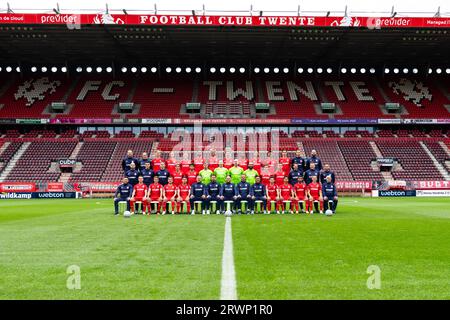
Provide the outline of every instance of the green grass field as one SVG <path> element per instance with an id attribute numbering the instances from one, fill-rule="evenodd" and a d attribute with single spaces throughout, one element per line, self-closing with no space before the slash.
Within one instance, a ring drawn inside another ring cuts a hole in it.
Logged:
<path id="1" fill-rule="evenodd" d="M 0 299 L 220 299 L 221 271 L 225 216 L 136 216 L 126 219 L 121 216 L 113 217 L 112 200 L 5 200 L 0 202 Z M 450 299 L 450 198 L 386 198 L 380 199 L 342 198 L 336 216 L 276 215 L 232 216 L 232 230 L 238 299 Z M 67 268 L 73 265 L 80 267 L 81 290 L 69 290 L 66 285 L 68 277 Z M 369 290 L 366 284 L 368 277 L 367 268 L 372 265 L 380 267 L 381 288 Z"/>

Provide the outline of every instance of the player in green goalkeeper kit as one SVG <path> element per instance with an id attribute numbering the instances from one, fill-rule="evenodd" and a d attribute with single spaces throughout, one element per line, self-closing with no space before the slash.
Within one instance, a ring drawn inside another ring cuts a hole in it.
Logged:
<path id="1" fill-rule="evenodd" d="M 198 175 L 201 177 L 201 183 L 205 184 L 203 185 L 208 185 L 211 181 L 211 176 L 213 175 L 213 171 L 210 170 L 208 162 L 205 162 L 204 164 L 204 168 L 200 171 Z"/>
<path id="2" fill-rule="evenodd" d="M 233 166 L 228 170 L 231 177 L 231 181 L 233 184 L 237 184 L 240 183 L 241 179 L 241 177 L 244 171 L 243 168 L 238 165 L 239 163 L 237 159 L 235 159 L 234 162 Z"/>
<path id="3" fill-rule="evenodd" d="M 254 163 L 253 162 L 249 162 L 248 167 L 249 168 L 242 173 L 246 176 L 246 181 L 251 185 L 253 185 L 255 182 L 257 176 L 259 176 L 258 172 L 252 167 L 254 167 Z"/>
<path id="4" fill-rule="evenodd" d="M 223 166 L 223 160 L 219 160 L 218 165 L 218 166 L 214 171 L 214 173 L 217 179 L 216 180 L 220 185 L 226 182 L 226 176 L 230 174 L 229 173 L 228 169 Z"/>

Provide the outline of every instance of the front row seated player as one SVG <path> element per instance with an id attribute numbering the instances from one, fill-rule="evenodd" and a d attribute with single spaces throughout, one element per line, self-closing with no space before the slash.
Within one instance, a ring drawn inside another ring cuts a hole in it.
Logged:
<path id="1" fill-rule="evenodd" d="M 190 213 L 190 200 L 191 188 L 188 184 L 188 180 L 187 176 L 183 176 L 182 178 L 182 182 L 178 187 L 178 200 L 177 198 L 179 211 L 181 213 L 183 209 L 183 205 L 186 205 L 186 213 Z"/>
<path id="2" fill-rule="evenodd" d="M 173 215 L 177 210 L 177 201 L 176 203 L 177 195 L 177 187 L 174 185 L 172 176 L 168 176 L 168 183 L 163 187 L 164 189 L 163 195 L 162 212 L 163 216 L 166 213 L 167 205 L 170 204 L 168 211 L 169 209 Z"/>
<path id="3" fill-rule="evenodd" d="M 206 197 L 205 192 L 205 185 L 201 182 L 202 178 L 199 174 L 196 179 L 198 179 L 196 183 L 192 184 L 191 188 L 190 197 L 190 205 L 192 212 L 190 213 L 194 216 L 196 208 L 195 206 L 195 202 L 200 201 L 201 203 L 201 210 L 202 214 L 206 214 L 205 209 L 205 201 Z"/>
<path id="4" fill-rule="evenodd" d="M 251 187 L 249 183 L 246 180 L 246 175 L 242 173 L 241 178 L 241 182 L 236 185 L 236 199 L 235 204 L 238 214 L 241 214 L 242 209 L 241 204 L 242 201 L 247 201 L 247 206 L 246 210 L 247 212 L 252 209 L 252 200 L 250 191 Z"/>
<path id="5" fill-rule="evenodd" d="M 118 186 L 114 195 L 114 199 L 115 215 L 119 215 L 119 202 L 124 201 L 127 203 L 127 209 L 129 212 L 130 208 L 130 202 L 129 202 L 132 195 L 132 192 L 133 188 L 129 183 L 128 178 L 124 178 L 123 177 L 122 184 Z"/>
<path id="6" fill-rule="evenodd" d="M 147 192 L 148 188 L 147 187 L 144 183 L 144 179 L 143 175 L 138 177 L 138 182 L 133 188 L 133 190 L 132 195 L 130 200 L 131 214 L 134 214 L 136 210 L 135 206 L 137 202 L 141 202 L 141 209 L 143 214 L 144 214 L 148 211 L 147 200 Z"/>
<path id="7" fill-rule="evenodd" d="M 262 207 L 259 209 L 265 214 L 267 214 L 267 203 L 266 190 L 265 186 L 261 183 L 261 179 L 260 175 L 255 177 L 255 182 L 251 188 L 250 193 L 251 198 L 252 202 L 252 207 L 251 209 L 253 214 L 256 209 L 256 202 L 258 201 L 262 201 Z"/>
<path id="8" fill-rule="evenodd" d="M 338 198 L 336 186 L 332 183 L 333 177 L 329 175 L 325 178 L 326 182 L 322 185 L 322 192 L 323 196 L 324 208 L 325 212 L 329 208 L 333 213 L 335 213 L 337 206 L 338 202 Z"/>
<path id="9" fill-rule="evenodd" d="M 212 201 L 216 201 L 216 207 L 215 205 L 216 214 L 220 214 L 221 201 L 220 196 L 220 184 L 215 180 L 217 179 L 215 174 L 210 175 L 211 182 L 206 186 L 205 190 L 206 200 L 205 199 L 206 205 L 206 213 L 208 214 L 212 213 L 213 207 L 211 203 Z"/>
<path id="10" fill-rule="evenodd" d="M 234 210 L 235 208 L 235 200 L 237 199 L 236 194 L 236 190 L 235 186 L 231 181 L 231 176 L 227 175 L 225 179 L 225 184 L 224 182 L 221 186 L 219 197 L 221 201 L 220 204 L 221 208 L 220 209 L 223 213 L 227 210 L 226 206 L 226 202 L 229 201 L 233 202 L 233 206 L 229 209 Z"/>
<path id="11" fill-rule="evenodd" d="M 312 181 L 308 186 L 307 191 L 309 200 L 307 204 L 307 212 L 309 209 L 309 214 L 313 214 L 315 209 L 316 213 L 318 210 L 322 215 L 323 213 L 323 204 L 322 189 L 320 183 L 317 182 L 317 176 L 313 175 L 315 176 L 311 176 Z M 319 210 L 317 205 L 321 206 L 320 207 L 320 212 Z"/>
<path id="12" fill-rule="evenodd" d="M 161 212 L 162 207 L 162 203 L 164 195 L 164 188 L 159 182 L 159 178 L 158 176 L 154 176 L 153 180 L 154 182 L 148 186 L 148 200 L 150 203 L 150 208 L 152 211 L 152 202 L 157 204 L 156 206 L 157 212 Z"/>
<path id="13" fill-rule="evenodd" d="M 294 186 L 295 199 L 294 206 L 294 210 L 298 213 L 305 213 L 305 207 L 309 206 L 309 200 L 307 194 L 307 186 L 304 182 L 302 176 L 299 176 L 297 182 Z"/>
<path id="14" fill-rule="evenodd" d="M 292 186 L 289 182 L 289 177 L 285 176 L 283 180 L 283 184 L 279 187 L 279 192 L 278 213 L 282 212 L 286 212 L 287 210 L 285 201 L 290 201 L 291 205 L 290 209 L 289 207 L 289 212 L 293 214 L 293 209 L 292 204 L 293 206 L 293 200 L 295 199 L 294 192 Z"/>
<path id="15" fill-rule="evenodd" d="M 278 187 L 275 183 L 275 178 L 274 176 L 270 176 L 269 180 L 269 184 L 266 187 L 267 207 L 267 211 L 271 213 L 272 208 L 271 207 L 271 203 L 274 202 L 276 207 L 278 206 L 279 197 L 278 192 Z M 276 210 L 276 209 L 277 208 L 273 209 Z"/>

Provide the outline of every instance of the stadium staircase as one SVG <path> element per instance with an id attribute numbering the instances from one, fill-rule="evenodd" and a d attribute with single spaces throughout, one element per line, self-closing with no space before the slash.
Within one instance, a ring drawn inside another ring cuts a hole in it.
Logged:
<path id="1" fill-rule="evenodd" d="M 446 159 L 442 158 L 442 153 L 439 153 L 439 152 L 437 148 L 441 147 L 438 145 L 440 144 L 434 145 L 431 143 L 426 143 L 422 141 L 419 141 L 419 143 L 428 155 L 432 160 L 435 167 L 436 167 L 443 177 L 445 181 L 450 181 L 450 178 L 449 171 L 444 167 Z M 441 156 L 438 160 L 437 158 L 440 154 Z M 444 151 L 441 148 L 442 152 Z M 431 151 L 433 150 L 434 152 Z"/>
<path id="2" fill-rule="evenodd" d="M 8 163 L 0 175 L 0 182 L 4 182 L 12 170 L 15 168 L 16 164 L 29 147 L 31 144 L 31 142 L 24 142 Z"/>
<path id="3" fill-rule="evenodd" d="M 444 142 L 440 141 L 438 141 L 439 144 L 443 149 L 446 153 L 449 158 L 450 158 L 450 150 Z M 0 154 L 1 156 L 1 152 Z"/>
<path id="4" fill-rule="evenodd" d="M 392 158 L 396 158 L 404 170 L 399 171 L 395 170 L 391 173 L 396 180 L 442 180 L 442 176 L 438 169 L 433 165 L 428 165 L 433 162 L 428 153 L 424 150 L 419 141 L 408 138 L 387 139 L 376 141 L 377 145 L 384 157 Z M 425 165 L 426 170 L 423 169 Z"/>
<path id="5" fill-rule="evenodd" d="M 85 142 L 79 141 L 72 152 L 69 158 L 70 159 L 77 159 L 78 154 L 80 151 L 84 143 Z M 72 175 L 72 173 L 61 173 L 60 178 L 59 176 L 58 182 L 62 182 L 66 184 L 68 183 Z M 82 164 L 81 163 L 77 163 L 73 171 L 78 172 L 81 170 L 82 166 Z"/>
<path id="6" fill-rule="evenodd" d="M 369 143 L 373 150 L 377 158 L 383 158 L 383 156 L 381 152 L 378 147 L 374 141 L 369 141 Z M 394 180 L 394 179 L 391 173 L 387 171 L 380 171 L 380 172 L 384 179 L 385 180 L 389 181 L 390 180 Z M 378 164 L 374 163 L 372 165 L 372 169 L 375 171 L 379 171 L 379 169 Z"/>
<path id="7" fill-rule="evenodd" d="M 7 141 L 0 147 L 0 159 L 2 154 L 4 152 L 11 143 Z"/>

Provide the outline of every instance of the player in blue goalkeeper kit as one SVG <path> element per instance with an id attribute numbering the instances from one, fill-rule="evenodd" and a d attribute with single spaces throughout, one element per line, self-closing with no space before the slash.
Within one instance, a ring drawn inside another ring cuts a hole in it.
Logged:
<path id="1" fill-rule="evenodd" d="M 322 192 L 324 204 L 324 209 L 325 211 L 329 209 L 334 213 L 335 213 L 337 207 L 338 201 L 338 196 L 336 186 L 332 183 L 332 179 L 331 175 L 326 177 L 326 181 L 327 182 L 322 185 Z M 329 207 L 330 204 L 330 209 Z"/>
<path id="2" fill-rule="evenodd" d="M 211 209 L 212 211 L 211 201 L 216 201 L 216 214 L 220 214 L 219 208 L 221 207 L 221 203 L 220 194 L 221 187 L 219 183 L 217 183 L 215 174 L 211 175 L 211 182 L 207 185 L 205 189 L 206 191 L 206 206 L 207 214 L 210 214 Z"/>
<path id="3" fill-rule="evenodd" d="M 128 178 L 123 178 L 122 184 L 118 186 L 114 195 L 114 201 L 115 215 L 119 215 L 119 210 L 118 206 L 119 202 L 124 201 L 127 203 L 127 209 L 129 212 L 130 208 L 130 199 L 132 195 L 133 190 L 133 186 L 129 183 Z"/>
<path id="4" fill-rule="evenodd" d="M 231 208 L 233 211 L 235 208 L 235 202 L 237 198 L 236 191 L 236 187 L 231 181 L 231 176 L 227 175 L 225 181 L 226 182 L 221 185 L 220 193 L 221 205 L 221 209 L 219 209 L 223 212 L 225 212 L 225 201 L 232 201 L 233 203 L 232 207 Z"/>
<path id="5" fill-rule="evenodd" d="M 250 194 L 252 201 L 252 206 L 251 211 L 252 209 L 252 214 L 254 214 L 255 206 L 255 202 L 258 201 L 262 201 L 262 205 L 261 210 L 263 210 L 265 214 L 266 213 L 267 203 L 266 193 L 266 189 L 264 185 L 261 183 L 261 179 L 258 175 L 255 179 L 255 184 L 251 187 Z"/>
<path id="6" fill-rule="evenodd" d="M 205 210 L 206 190 L 206 186 L 200 181 L 202 180 L 201 176 L 197 176 L 197 182 L 193 184 L 192 184 L 191 188 L 190 205 L 192 210 L 191 214 L 195 214 L 195 209 L 194 205 L 196 201 L 201 201 L 201 206 L 202 214 L 206 214 Z"/>
<path id="7" fill-rule="evenodd" d="M 241 202 L 243 201 L 247 201 L 247 210 L 248 210 L 253 207 L 252 206 L 252 201 L 250 193 L 251 185 L 247 182 L 246 181 L 246 175 L 243 174 L 241 177 L 241 182 L 236 185 L 236 196 L 237 194 L 236 206 L 240 215 L 241 211 Z"/>

